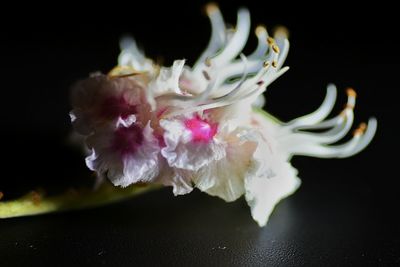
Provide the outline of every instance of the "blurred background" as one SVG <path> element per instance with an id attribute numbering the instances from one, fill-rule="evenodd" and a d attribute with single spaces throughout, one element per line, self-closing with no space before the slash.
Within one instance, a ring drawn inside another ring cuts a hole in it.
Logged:
<path id="1" fill-rule="evenodd" d="M 166 224 L 177 232 L 173 225 L 195 229 L 218 229 L 213 235 L 234 229 L 250 229 L 251 236 L 246 232 L 237 233 L 237 238 L 247 239 L 252 245 L 245 251 L 244 244 L 230 250 L 232 243 L 241 244 L 239 240 L 229 237 L 224 252 L 227 260 L 238 259 L 238 263 L 249 263 L 248 258 L 256 253 L 262 261 L 251 261 L 255 265 L 264 262 L 280 253 L 284 264 L 296 257 L 303 260 L 305 264 L 323 261 L 340 264 L 361 262 L 373 264 L 377 263 L 400 264 L 399 245 L 399 221 L 397 217 L 399 198 L 397 159 L 398 144 L 398 78 L 400 67 L 398 52 L 398 16 L 392 7 L 383 2 L 356 4 L 334 1 L 309 4 L 302 1 L 294 5 L 287 1 L 219 1 L 219 5 L 227 21 L 235 25 L 237 8 L 247 6 L 251 13 L 253 30 L 259 24 L 265 24 L 270 31 L 276 26 L 283 25 L 289 29 L 291 46 L 286 65 L 291 67 L 290 71 L 271 85 L 266 94 L 266 110 L 283 120 L 289 120 L 312 111 L 323 101 L 327 83 L 335 83 L 339 90 L 337 105 L 333 115 L 341 110 L 346 100 L 345 88 L 352 87 L 358 92 L 355 126 L 373 116 L 378 118 L 378 133 L 367 149 L 355 157 L 342 160 L 327 160 L 295 157 L 292 162 L 303 181 L 302 189 L 281 205 L 291 205 L 272 217 L 268 234 L 283 231 L 281 221 L 293 220 L 291 233 L 275 239 L 281 248 L 266 255 L 259 252 L 260 247 L 272 245 L 272 238 L 259 239 L 258 229 L 241 203 L 225 208 L 225 204 L 215 199 L 208 200 L 198 193 L 180 198 L 171 204 L 173 210 L 197 208 L 203 224 L 193 221 L 193 210 L 183 217 L 187 225 L 176 224 L 176 217 L 165 215 L 155 203 L 173 198 L 170 188 L 138 202 L 142 205 L 148 205 L 156 219 L 162 217 Z M 81 153 L 70 147 L 67 140 L 71 130 L 69 118 L 69 90 L 71 85 L 94 71 L 108 72 L 117 63 L 119 37 L 128 34 L 133 35 L 148 57 L 161 61 L 168 66 L 175 59 L 185 58 L 191 64 L 207 45 L 210 33 L 209 21 L 202 10 L 207 1 L 158 2 L 154 1 L 131 2 L 129 7 L 122 3 L 95 4 L 88 8 L 66 4 L 35 4 L 35 11 L 28 6 L 3 11 L 12 15 L 0 17 L 1 118 L 2 170 L 0 177 L 0 188 L 6 199 L 21 195 L 35 188 L 41 187 L 56 192 L 72 185 L 89 184 L 94 179 L 86 168 Z M 157 245 L 146 243 L 145 236 L 138 236 L 137 242 L 150 249 L 154 246 L 161 251 L 169 246 L 168 236 Z M 15 236 L 8 234 L 1 248 L 14 256 L 22 252 L 12 248 Z M 152 220 L 148 211 L 139 210 L 138 216 L 146 217 L 161 233 L 163 228 Z M 90 221 L 98 215 L 92 212 L 85 222 L 76 223 L 75 228 L 90 225 Z M 256 39 L 253 33 L 244 52 L 250 52 L 256 45 Z M 178 252 L 188 239 L 183 233 L 176 242 Z M 101 220 L 113 213 L 114 208 L 101 209 Z M 224 221 L 236 212 L 244 217 L 235 222 Z M 210 216 L 206 205 L 222 208 Z M 179 256 L 170 251 L 163 254 L 166 260 Z M 47 243 L 58 232 L 54 230 L 47 238 L 37 242 Z M 201 250 L 208 241 L 191 244 Z M 92 251 L 81 252 L 71 249 L 73 254 L 83 256 Z M 10 223 L 0 222 L 0 231 L 7 228 Z M 132 249 L 129 242 L 122 246 L 122 251 Z M 55 217 L 60 220 L 50 224 L 53 228 L 65 217 Z M 69 227 L 71 236 L 80 236 L 73 229 Z M 134 254 L 144 262 L 152 259 Z M 235 224 L 223 231 L 221 225 Z M 109 253 L 106 263 L 111 263 L 113 259 Z M 38 227 L 40 221 L 34 221 L 32 227 Z M 36 220 L 52 220 L 46 216 Z M 149 225 L 139 220 L 139 226 Z M 69 244 L 63 243 L 62 248 L 69 248 Z M 183 256 L 183 262 L 191 262 Z M 256 237 L 258 244 L 251 242 Z"/>

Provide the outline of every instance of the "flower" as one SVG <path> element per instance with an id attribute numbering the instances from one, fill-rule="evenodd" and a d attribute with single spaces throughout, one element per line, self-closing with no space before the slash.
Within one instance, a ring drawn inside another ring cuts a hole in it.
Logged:
<path id="1" fill-rule="evenodd" d="M 326 120 L 336 101 L 336 87 L 329 84 L 324 102 L 315 112 L 286 123 L 282 122 L 260 109 L 265 102 L 263 94 L 271 83 L 289 69 L 283 66 L 289 47 L 286 31 L 282 27 L 271 38 L 264 27 L 258 26 L 255 31 L 258 41 L 256 49 L 248 57 L 241 53 L 250 32 L 250 13 L 245 9 L 239 9 L 236 30 L 228 29 L 216 4 L 209 4 L 206 9 L 212 25 L 212 32 L 210 42 L 193 67 L 187 66 L 184 60 L 175 60 L 171 67 L 157 66 L 138 49 L 134 40 L 129 38 L 122 39 L 118 65 L 108 75 L 96 74 L 77 84 L 73 92 L 71 118 L 76 131 L 85 137 L 85 142 L 91 153 L 86 158 L 86 165 L 101 177 L 107 177 L 114 185 L 124 187 L 137 183 L 160 183 L 172 187 L 175 195 L 187 194 L 195 188 L 229 202 L 244 196 L 250 207 L 252 216 L 260 226 L 265 226 L 276 203 L 294 192 L 300 185 L 301 181 L 297 176 L 297 170 L 291 166 L 290 159 L 295 155 L 302 155 L 329 158 L 334 157 L 341 158 L 354 155 L 366 147 L 374 136 L 377 125 L 376 119 L 371 118 L 367 124 L 362 124 L 355 130 L 353 138 L 344 144 L 336 145 L 349 131 L 353 122 L 356 93 L 352 88 L 347 90 L 348 99 L 345 109 L 336 117 Z"/>
<path id="2" fill-rule="evenodd" d="M 99 179 L 105 175 L 116 185 L 125 187 L 135 182 L 149 182 L 158 176 L 159 168 L 158 158 L 159 152 L 159 140 L 152 132 L 150 106 L 146 101 L 144 90 L 146 82 L 142 74 L 131 77 L 116 77 L 99 74 L 94 74 L 90 78 L 79 83 L 75 86 L 72 95 L 72 103 L 74 108 L 71 112 L 72 122 L 77 132 L 85 136 L 86 143 L 91 153 L 86 159 L 87 167 L 99 174 Z"/>

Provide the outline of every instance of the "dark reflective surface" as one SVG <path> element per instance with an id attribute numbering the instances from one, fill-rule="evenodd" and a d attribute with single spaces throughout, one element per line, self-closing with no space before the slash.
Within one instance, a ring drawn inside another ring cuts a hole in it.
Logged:
<path id="1" fill-rule="evenodd" d="M 99 265 L 128 266 L 140 264 L 157 265 L 188 265 L 237 266 L 282 265 L 286 266 L 315 265 L 325 262 L 330 266 L 348 264 L 391 264 L 398 263 L 398 249 L 399 241 L 398 220 L 390 220 L 395 209 L 382 209 L 382 207 L 395 207 L 389 203 L 373 202 L 374 190 L 367 190 L 351 184 L 344 186 L 315 181 L 311 184 L 305 181 L 302 188 L 297 194 L 281 203 L 273 214 L 267 227 L 259 228 L 252 220 L 244 200 L 229 204 L 197 192 L 187 196 L 173 198 L 167 189 L 145 195 L 120 204 L 91 210 L 26 218 L 12 219 L 0 222 L 0 248 L 3 263 L 14 265 L 31 265 L 35 263 L 64 265 Z"/>
<path id="2" fill-rule="evenodd" d="M 285 121 L 309 112 L 321 104 L 327 82 L 336 82 L 340 91 L 334 113 L 339 112 L 345 102 L 345 86 L 353 86 L 358 93 L 355 125 L 373 115 L 378 118 L 378 133 L 370 147 L 360 155 L 346 160 L 330 160 L 295 158 L 293 163 L 304 183 L 296 194 L 279 204 L 266 228 L 260 228 L 252 220 L 244 199 L 230 204 L 196 191 L 188 196 L 173 197 L 169 188 L 147 194 L 120 204 L 91 210 L 0 221 L 0 266 L 60 265 L 65 266 L 199 265 L 212 266 L 355 266 L 400 266 L 400 250 L 398 164 L 398 76 L 399 64 L 394 24 L 396 18 L 387 4 L 351 8 L 347 4 L 333 3 L 289 8 L 288 3 L 231 2 L 220 4 L 228 21 L 235 22 L 235 9 L 242 4 L 248 6 L 252 14 L 253 27 L 260 22 L 270 27 L 284 23 L 291 31 L 291 49 L 287 63 L 292 69 L 268 89 L 267 96 L 267 109 Z M 47 12 L 43 17 L 36 13 L 27 14 L 29 23 L 1 23 L 1 82 L 2 102 L 0 106 L 2 168 L 0 178 L 0 189 L 8 199 L 22 194 L 36 187 L 43 187 L 50 192 L 60 192 L 70 185 L 89 184 L 92 180 L 79 151 L 72 149 L 66 142 L 70 130 L 68 112 L 69 85 L 95 70 L 108 71 L 116 62 L 118 37 L 128 32 L 134 35 L 153 59 L 162 54 L 167 65 L 175 58 L 187 58 L 190 64 L 207 43 L 209 33 L 208 22 L 199 12 L 203 3 L 199 3 L 163 3 L 156 10 L 153 3 L 145 3 L 132 9 L 111 5 L 103 10 L 86 12 L 76 8 L 69 12 Z M 245 51 L 251 51 L 257 41 L 253 37 Z"/>

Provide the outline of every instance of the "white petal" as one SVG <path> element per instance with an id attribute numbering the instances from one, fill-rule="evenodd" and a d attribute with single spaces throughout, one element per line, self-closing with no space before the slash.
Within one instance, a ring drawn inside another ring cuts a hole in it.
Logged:
<path id="1" fill-rule="evenodd" d="M 153 92 L 155 97 L 159 96 L 164 94 L 171 93 L 181 94 L 181 91 L 179 87 L 179 78 L 181 75 L 186 60 L 175 60 L 172 67 L 166 68 L 168 67 L 162 67 L 153 87 L 152 85 L 149 86 Z"/>
<path id="2" fill-rule="evenodd" d="M 251 208 L 251 212 L 254 219 L 261 226 L 265 225 L 276 204 L 282 199 L 294 192 L 300 186 L 300 181 L 296 176 L 297 172 L 287 161 L 286 155 L 279 150 L 279 145 L 268 131 L 264 131 L 262 135 L 256 132 L 249 138 L 257 140 L 257 148 L 253 156 L 251 167 L 248 170 L 245 181 L 245 196 L 248 203 Z"/>
<path id="3" fill-rule="evenodd" d="M 262 108 L 265 104 L 265 98 L 263 94 L 261 94 L 256 98 L 255 102 L 252 103 L 252 106 L 258 108 Z"/>
<path id="4" fill-rule="evenodd" d="M 159 74 L 156 79 L 150 82 L 147 91 L 147 99 L 154 110 L 156 105 L 155 98 L 162 95 L 173 94 L 177 94 L 182 95 L 181 89 L 179 87 L 179 79 L 182 73 L 185 62 L 185 60 L 175 60 L 172 67 L 166 68 L 168 67 L 162 67 Z"/>
<path id="5" fill-rule="evenodd" d="M 70 114 L 74 128 L 79 133 L 83 135 L 88 135 L 94 132 L 99 125 L 103 125 L 107 122 L 118 120 L 118 116 L 127 115 L 127 123 L 133 118 L 129 116 L 134 114 L 125 114 L 131 106 L 133 113 L 137 106 L 137 112 L 140 113 L 139 118 L 149 108 L 147 103 L 143 102 L 143 86 L 142 81 L 128 78 L 110 79 L 105 75 L 99 74 L 95 74 L 89 78 L 79 82 L 73 87 L 71 99 L 73 109 Z"/>
<path id="6" fill-rule="evenodd" d="M 173 193 L 175 196 L 182 195 L 190 193 L 193 189 L 190 175 L 187 175 L 187 171 L 169 167 L 165 159 L 161 155 L 159 158 L 160 173 L 155 182 L 158 182 L 166 186 L 173 186 Z"/>
<path id="7" fill-rule="evenodd" d="M 246 178 L 245 183 L 246 192 L 245 195 L 248 204 L 251 208 L 251 213 L 254 220 L 261 226 L 265 226 L 276 204 L 282 199 L 290 195 L 299 187 L 301 182 L 296 176 L 297 171 L 288 163 L 284 162 L 280 168 L 279 172 L 273 178 L 268 178 L 265 176 L 251 176 Z"/>
<path id="8" fill-rule="evenodd" d="M 122 155 L 118 152 L 113 150 L 112 145 L 113 132 L 112 129 L 108 129 L 100 130 L 88 138 L 88 144 L 92 150 L 92 154 L 86 158 L 86 163 L 89 168 L 101 174 L 104 173 L 114 185 L 125 187 L 133 183 L 142 182 L 149 182 L 154 180 L 157 176 L 159 172 L 158 158 L 160 150 L 157 139 L 153 136 L 151 127 L 148 123 L 143 130 L 143 135 L 144 139 L 142 144 L 137 148 L 133 154 L 129 155 Z"/>
<path id="9" fill-rule="evenodd" d="M 226 156 L 220 160 L 211 162 L 194 173 L 192 178 L 197 188 L 211 195 L 220 197 L 221 198 L 228 202 L 238 199 L 244 192 L 244 181 L 250 162 L 252 155 L 256 148 L 256 143 L 251 141 L 242 141 L 240 137 L 241 134 L 240 129 L 228 135 L 225 140 L 227 144 L 226 149 Z"/>
<path id="10" fill-rule="evenodd" d="M 225 146 L 217 140 L 212 140 L 208 143 L 198 142 L 192 142 L 191 132 L 187 130 L 181 121 L 177 120 L 161 120 L 160 123 L 161 127 L 165 129 L 164 140 L 166 144 L 166 147 L 162 148 L 161 153 L 171 167 L 187 170 L 195 171 L 213 161 L 218 160 L 225 156 Z"/>
<path id="11" fill-rule="evenodd" d="M 136 116 L 132 114 L 133 115 L 130 115 L 125 118 L 119 117 L 117 121 L 116 125 L 117 129 L 119 127 L 128 127 L 132 125 L 132 124 L 136 122 Z"/>
<path id="12" fill-rule="evenodd" d="M 182 195 L 190 193 L 193 189 L 190 178 L 190 176 L 186 175 L 184 175 L 184 172 L 187 172 L 181 170 L 175 169 L 175 175 L 172 177 L 171 184 L 173 187 L 173 192 L 175 196 L 178 195 Z"/>

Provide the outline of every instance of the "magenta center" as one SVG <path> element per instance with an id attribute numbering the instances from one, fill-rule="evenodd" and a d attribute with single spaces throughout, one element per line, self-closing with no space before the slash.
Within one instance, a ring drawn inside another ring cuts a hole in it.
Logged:
<path id="1" fill-rule="evenodd" d="M 117 129 L 114 134 L 114 137 L 112 145 L 113 150 L 117 151 L 123 156 L 133 154 L 142 143 L 144 138 L 142 130 L 138 125 L 134 124 L 128 127 L 122 127 Z"/>
<path id="2" fill-rule="evenodd" d="M 211 124 L 197 116 L 190 119 L 185 120 L 184 124 L 187 129 L 191 132 L 192 136 L 192 141 L 199 142 L 209 142 L 215 135 L 217 131 L 217 124 Z"/>

